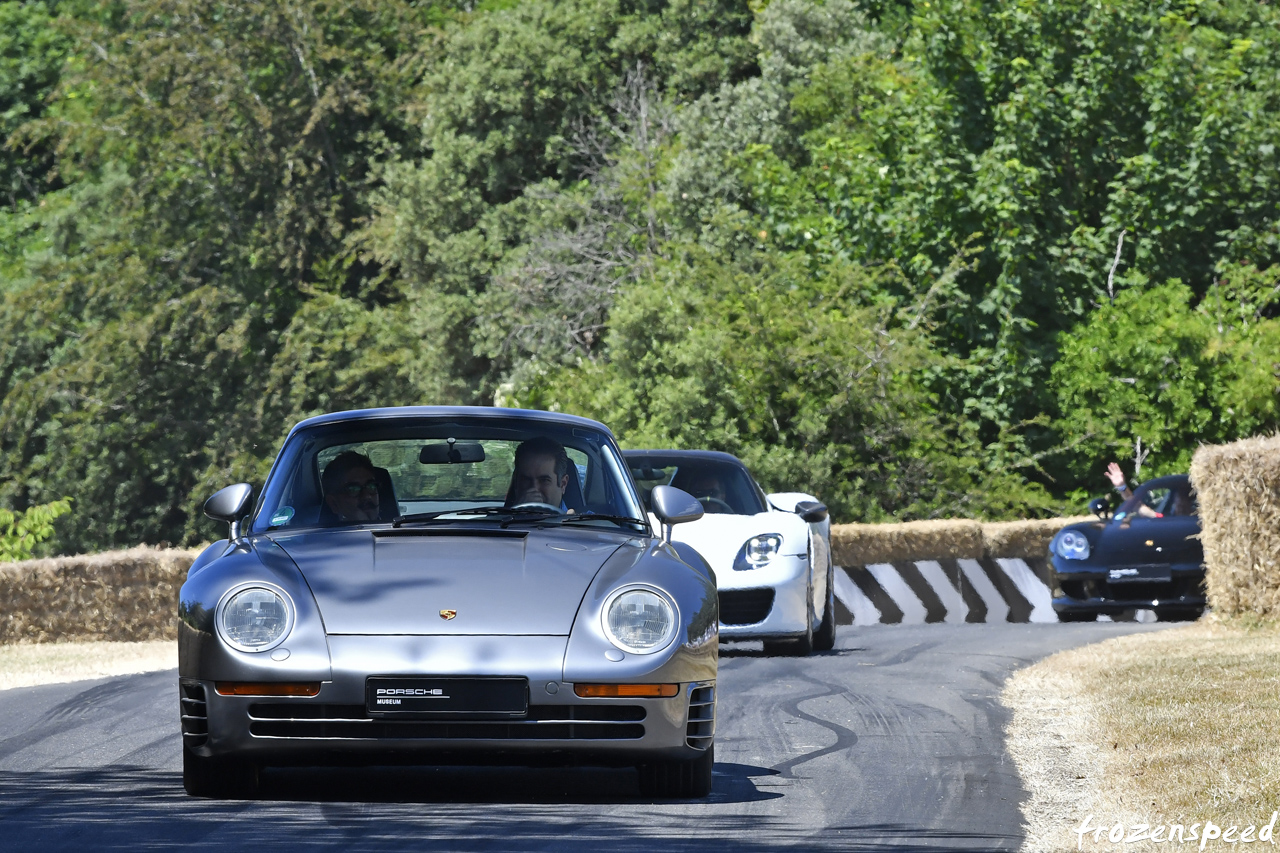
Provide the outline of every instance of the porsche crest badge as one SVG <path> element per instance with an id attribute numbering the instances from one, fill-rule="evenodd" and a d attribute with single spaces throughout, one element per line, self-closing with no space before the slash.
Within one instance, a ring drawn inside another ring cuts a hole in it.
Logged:
<path id="1" fill-rule="evenodd" d="M 443 609 L 439 611 L 440 617 L 446 621 L 454 619 L 458 612 L 454 609 Z"/>

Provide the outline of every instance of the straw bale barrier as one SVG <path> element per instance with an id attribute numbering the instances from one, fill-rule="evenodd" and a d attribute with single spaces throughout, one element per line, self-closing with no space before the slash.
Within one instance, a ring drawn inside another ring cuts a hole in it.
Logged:
<path id="1" fill-rule="evenodd" d="M 176 638 L 177 593 L 198 551 L 141 547 L 92 555 L 0 563 L 0 644 L 53 642 L 63 640 L 139 641 Z"/>
<path id="2" fill-rule="evenodd" d="M 1214 612 L 1227 615 L 1250 613 L 1263 617 L 1280 617 L 1280 435 L 1255 437 L 1220 446 L 1202 446 L 1194 455 L 1189 473 L 1199 501 L 1208 601 Z"/>
<path id="3" fill-rule="evenodd" d="M 902 523 L 832 525 L 831 530 L 833 561 L 838 565 L 849 567 L 883 563 L 946 559 L 1023 558 L 1045 557 L 1050 539 L 1065 526 L 1091 517 L 1078 517 L 987 523 L 962 519 L 919 521 Z"/>

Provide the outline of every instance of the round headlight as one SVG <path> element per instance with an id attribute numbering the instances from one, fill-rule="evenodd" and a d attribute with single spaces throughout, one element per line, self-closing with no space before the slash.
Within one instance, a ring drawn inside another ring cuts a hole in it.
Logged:
<path id="1" fill-rule="evenodd" d="M 255 652 L 268 650 L 282 642 L 292 627 L 293 610 L 286 596 L 272 589 L 254 586 L 237 591 L 225 600 L 218 615 L 217 624 L 223 640 L 233 647 L 243 651 Z"/>
<path id="2" fill-rule="evenodd" d="M 603 625 L 608 638 L 622 650 L 636 654 L 648 654 L 666 647 L 674 636 L 677 622 L 676 608 L 666 597 L 652 590 L 632 588 L 616 594 L 605 608 Z"/>
<path id="3" fill-rule="evenodd" d="M 761 568 L 770 563 L 780 552 L 782 545 L 782 537 L 778 534 L 762 534 L 751 538 L 745 542 L 734 559 L 733 567 L 734 571 L 741 571 Z"/>
<path id="4" fill-rule="evenodd" d="M 1058 555 L 1066 559 L 1077 560 L 1083 560 L 1089 558 L 1090 548 L 1087 538 L 1080 532 L 1073 530 L 1068 530 L 1061 533 L 1058 537 L 1056 551 Z"/>

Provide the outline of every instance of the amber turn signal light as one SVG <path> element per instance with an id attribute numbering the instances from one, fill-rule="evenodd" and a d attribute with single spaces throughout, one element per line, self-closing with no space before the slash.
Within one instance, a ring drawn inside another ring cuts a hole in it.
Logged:
<path id="1" fill-rule="evenodd" d="M 319 682 L 305 683 L 263 683 L 241 682 L 215 682 L 215 690 L 219 695 L 230 696 L 301 696 L 310 697 L 318 695 L 321 686 Z"/>
<path id="2" fill-rule="evenodd" d="M 679 684 L 575 684 L 574 691 L 577 696 L 583 698 L 670 698 L 679 694 Z"/>

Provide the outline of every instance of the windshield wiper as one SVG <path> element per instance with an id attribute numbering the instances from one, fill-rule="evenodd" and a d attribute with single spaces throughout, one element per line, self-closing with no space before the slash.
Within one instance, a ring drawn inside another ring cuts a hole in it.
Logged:
<path id="1" fill-rule="evenodd" d="M 560 525 L 585 521 L 609 521 L 617 523 L 628 523 L 640 525 L 645 525 L 644 520 L 626 516 L 594 513 L 582 513 L 565 515 L 553 520 L 547 519 L 552 523 Z"/>
<path id="2" fill-rule="evenodd" d="M 397 516 L 392 522 L 392 527 L 397 528 L 406 523 L 418 523 L 440 519 L 444 516 L 483 516 L 498 515 L 545 514 L 550 511 L 544 509 L 511 507 L 489 506 L 469 508 L 446 510 Z M 447 521 L 454 519 L 443 519 Z"/>

